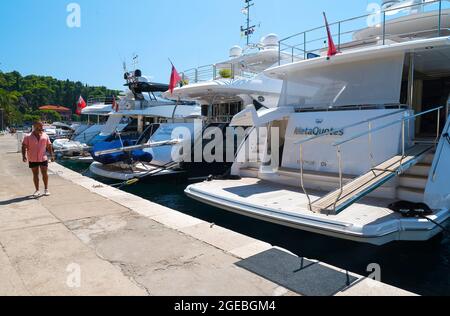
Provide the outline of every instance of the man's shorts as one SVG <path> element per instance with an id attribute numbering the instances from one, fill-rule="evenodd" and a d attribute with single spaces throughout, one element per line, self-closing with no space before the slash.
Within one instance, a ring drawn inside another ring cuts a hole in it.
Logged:
<path id="1" fill-rule="evenodd" d="M 48 161 L 43 161 L 45 162 L 29 162 L 29 168 L 32 169 L 40 167 L 48 167 Z"/>

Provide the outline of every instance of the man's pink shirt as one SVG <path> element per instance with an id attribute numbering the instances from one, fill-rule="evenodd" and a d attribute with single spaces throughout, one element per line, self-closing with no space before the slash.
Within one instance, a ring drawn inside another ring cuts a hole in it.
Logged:
<path id="1" fill-rule="evenodd" d="M 43 132 L 39 140 L 33 133 L 32 133 L 24 137 L 23 144 L 27 149 L 27 157 L 29 162 L 35 163 L 39 163 L 44 162 L 48 160 L 47 153 L 47 146 L 51 144 L 50 140 L 47 134 Z"/>

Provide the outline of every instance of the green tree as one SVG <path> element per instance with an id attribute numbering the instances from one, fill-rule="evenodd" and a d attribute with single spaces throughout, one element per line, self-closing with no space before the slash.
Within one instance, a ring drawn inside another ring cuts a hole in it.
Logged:
<path id="1" fill-rule="evenodd" d="M 13 125 L 22 123 L 22 116 L 15 105 L 18 101 L 17 97 L 14 93 L 10 93 L 0 88 L 0 107 L 3 111 L 3 116 L 4 124 L 9 125 Z"/>
<path id="2" fill-rule="evenodd" d="M 17 71 L 6 73 L 0 72 L 0 84 L 1 96 L 0 104 L 5 113 L 5 119 L 7 119 L 9 124 L 18 124 L 25 120 L 24 115 L 28 114 L 27 121 L 32 116 L 40 115 L 35 113 L 39 107 L 46 105 L 58 105 L 68 107 L 75 112 L 78 99 L 81 94 L 86 100 L 93 98 L 101 98 L 115 96 L 119 95 L 119 91 L 107 89 L 106 87 L 92 87 L 80 82 L 73 82 L 69 80 L 60 80 L 47 76 L 28 75 L 24 77 Z"/>
<path id="3" fill-rule="evenodd" d="M 49 123 L 57 122 L 62 120 L 61 116 L 58 112 L 54 111 L 50 111 L 46 110 L 47 111 L 39 111 L 35 112 L 35 115 L 40 117 L 40 119 Z"/>

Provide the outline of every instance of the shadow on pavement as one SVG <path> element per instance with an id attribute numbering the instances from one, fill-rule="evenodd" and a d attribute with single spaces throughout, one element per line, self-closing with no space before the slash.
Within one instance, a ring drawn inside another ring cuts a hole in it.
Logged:
<path id="1" fill-rule="evenodd" d="M 20 197 L 8 200 L 0 201 L 0 206 L 5 206 L 9 205 L 23 202 L 32 200 L 36 200 L 37 198 L 33 196 L 23 196 L 25 197 Z"/>

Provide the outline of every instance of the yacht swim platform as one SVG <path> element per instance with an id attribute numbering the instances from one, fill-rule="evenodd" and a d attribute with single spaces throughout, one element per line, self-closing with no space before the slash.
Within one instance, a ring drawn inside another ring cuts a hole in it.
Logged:
<path id="1" fill-rule="evenodd" d="M 382 245 L 392 241 L 401 240 L 428 240 L 440 232 L 435 225 L 423 218 L 405 218 L 389 209 L 388 205 L 395 201 L 394 199 L 385 199 L 366 197 L 353 204 L 337 215 L 330 215 L 314 213 L 309 210 L 309 202 L 306 194 L 302 192 L 301 188 L 282 185 L 256 178 L 243 178 L 239 180 L 215 180 L 212 186 L 211 181 L 189 186 L 184 192 L 190 197 L 213 206 L 220 207 L 232 212 L 286 226 L 324 235 L 377 245 Z M 429 218 L 440 223 L 446 220 L 446 210 L 434 212 Z M 317 191 L 310 191 L 310 196 L 313 200 L 323 198 L 328 193 Z"/>

